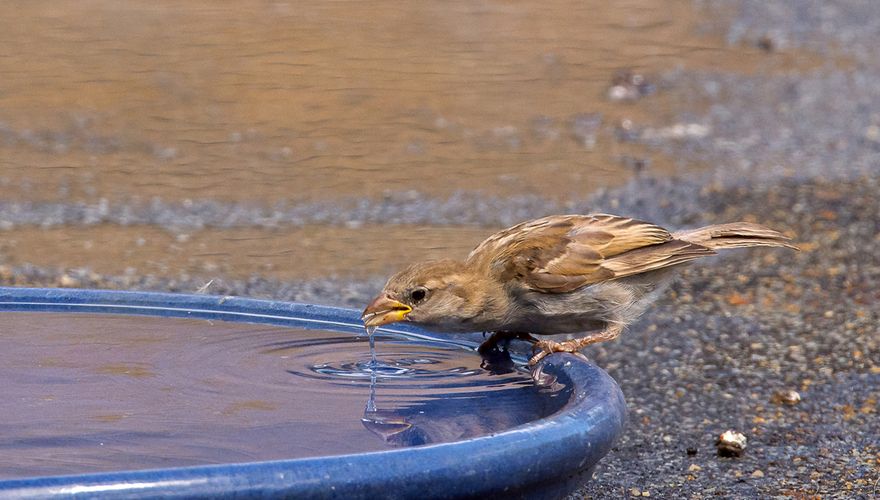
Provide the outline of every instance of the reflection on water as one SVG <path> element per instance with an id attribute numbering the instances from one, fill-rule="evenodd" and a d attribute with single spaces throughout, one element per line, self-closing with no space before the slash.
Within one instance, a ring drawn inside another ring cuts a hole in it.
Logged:
<path id="1" fill-rule="evenodd" d="M 442 442 L 473 437 L 508 428 L 554 413 L 568 400 L 567 388 L 555 387 L 551 390 L 536 387 L 526 369 L 491 370 L 482 366 L 486 361 L 473 354 L 462 357 L 461 348 L 450 344 L 427 346 L 380 336 L 381 341 L 374 361 L 367 359 L 352 360 L 346 353 L 337 353 L 339 338 L 319 345 L 312 339 L 287 342 L 273 349 L 296 351 L 307 371 L 289 370 L 298 377 L 318 379 L 336 385 L 369 384 L 369 398 L 364 406 L 362 422 L 366 428 L 392 446 L 407 446 Z"/>
<path id="2" fill-rule="evenodd" d="M 61 2 L 3 2 L 0 6 L 0 53 L 5 75 L 0 84 L 0 144 L 7 159 L 0 168 L 7 182 L 0 184 L 0 195 L 8 199 L 186 198 L 276 200 L 380 195 L 387 190 L 425 189 L 436 195 L 476 187 L 507 195 L 537 188 L 546 193 L 578 194 L 611 182 L 626 169 L 608 161 L 613 147 L 596 136 L 603 115 L 621 115 L 604 97 L 618 69 L 651 70 L 691 59 L 704 61 L 724 51 L 720 43 L 707 42 L 687 33 L 696 17 L 689 0 L 641 0 L 600 4 L 569 1 L 556 3 L 506 2 L 296 2 L 248 0 L 222 4 L 201 0 L 178 2 L 91 0 L 72 5 Z M 625 112 L 631 117 L 649 115 L 650 110 Z"/>
<path id="3" fill-rule="evenodd" d="M 128 316 L 48 313 L 3 313 L 0 341 L 0 399 L 0 478 L 304 457 L 361 452 L 459 439 L 502 430 L 555 412 L 568 398 L 566 390 L 537 389 L 526 372 L 515 371 L 496 376 L 480 367 L 480 357 L 453 344 L 425 344 L 379 335 L 377 365 L 371 366 L 367 338 L 335 332 L 294 330 L 275 326 Z"/>

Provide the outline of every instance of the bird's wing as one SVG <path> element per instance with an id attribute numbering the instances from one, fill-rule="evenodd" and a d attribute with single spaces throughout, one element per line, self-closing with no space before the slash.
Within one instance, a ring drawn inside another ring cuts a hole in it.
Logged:
<path id="1" fill-rule="evenodd" d="M 643 221 L 611 215 L 584 215 L 553 216 L 520 224 L 491 236 L 468 255 L 468 264 L 486 268 L 490 275 L 504 282 L 515 280 L 530 289 L 548 293 L 565 293 L 587 285 L 649 271 L 689 261 L 702 256 L 714 254 L 712 250 L 697 244 L 677 240 L 665 229 Z"/>

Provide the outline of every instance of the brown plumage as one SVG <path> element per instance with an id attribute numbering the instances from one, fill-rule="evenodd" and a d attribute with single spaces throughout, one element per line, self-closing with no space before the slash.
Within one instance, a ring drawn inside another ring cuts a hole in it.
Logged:
<path id="1" fill-rule="evenodd" d="M 552 216 L 522 223 L 492 235 L 474 249 L 463 262 L 445 260 L 415 264 L 391 277 L 382 291 L 364 311 L 363 318 L 366 326 L 376 326 L 402 320 L 411 321 L 432 329 L 454 332 L 478 331 L 499 332 L 511 336 L 568 334 L 594 332 L 587 336 L 563 342 L 548 340 L 536 341 L 535 348 L 538 352 L 529 363 L 534 364 L 548 353 L 559 351 L 573 352 L 591 343 L 612 339 L 637 318 L 671 280 L 672 271 L 693 260 L 715 254 L 719 249 L 761 246 L 796 248 L 781 233 L 753 223 L 739 222 L 671 233 L 662 227 L 634 219 L 604 214 Z"/>

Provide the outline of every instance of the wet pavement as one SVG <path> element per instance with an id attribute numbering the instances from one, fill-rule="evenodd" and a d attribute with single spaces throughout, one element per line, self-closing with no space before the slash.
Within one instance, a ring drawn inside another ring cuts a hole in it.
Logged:
<path id="1" fill-rule="evenodd" d="M 241 97 L 256 96 L 253 115 L 230 98 L 232 82 L 214 97 L 222 119 L 192 111 L 172 128 L 153 130 L 157 123 L 177 123 L 174 113 L 125 122 L 132 113 L 91 113 L 85 126 L 55 110 L 26 116 L 46 94 L 11 102 L 11 86 L 4 87 L 2 186 L 0 276 L 2 284 L 194 291 L 209 283 L 208 292 L 362 307 L 393 268 L 423 257 L 460 255 L 495 228 L 548 213 L 601 211 L 633 215 L 676 228 L 745 218 L 794 234 L 803 251 L 741 250 L 693 267 L 644 319 L 616 341 L 585 353 L 617 378 L 628 400 L 631 418 L 625 436 L 577 496 L 872 498 L 880 492 L 880 391 L 880 332 L 878 328 L 880 185 L 880 65 L 875 40 L 880 4 L 854 1 L 772 3 L 736 0 L 727 2 L 630 2 L 588 24 L 596 10 L 550 10 L 546 22 L 527 23 L 518 9 L 466 14 L 477 25 L 446 28 L 474 58 L 513 54 L 520 65 L 494 67 L 498 73 L 527 83 L 514 91 L 494 80 L 492 70 L 424 71 L 429 82 L 406 84 L 397 72 L 395 93 L 422 86 L 440 97 L 404 97 L 396 114 L 387 105 L 393 92 L 365 90 L 385 88 L 384 72 L 366 72 L 366 82 L 347 83 L 326 98 L 349 113 L 330 116 L 332 106 L 310 94 L 280 110 L 258 100 L 287 103 L 281 80 Z M 618 72 L 627 68 L 649 77 L 653 90 L 630 101 L 608 99 L 609 88 L 634 81 Z M 135 100 L 133 113 L 187 102 L 207 113 L 212 104 L 176 90 L 156 101 Z M 741 457 L 718 457 L 714 439 L 729 428 L 746 434 L 748 446 Z M 216 73 L 171 70 L 170 89 Z M 123 130 L 118 150 L 99 150 L 107 130 Z M 359 37 L 374 60 L 393 46 L 386 40 L 370 50 L 371 32 Z M 515 38 L 535 41 L 528 50 L 503 44 L 504 28 Z M 792 406 L 780 402 L 777 392 L 795 390 L 803 399 Z M 480 44 L 481 24 L 495 26 L 496 40 Z M 106 97 L 85 99 L 82 109 L 100 109 Z M 72 130 L 74 147 L 55 138 L 59 130 Z M 393 49 L 402 59 L 427 48 Z M 497 93 L 508 97 L 478 101 L 483 95 Z M 205 122 L 225 124 L 199 133 Z M 469 89 L 459 101 L 453 89 Z M 302 118 L 312 112 L 321 123 Z"/>
<path id="2" fill-rule="evenodd" d="M 551 5 L 477 5 L 458 1 L 436 8 L 417 2 L 343 2 L 304 4 L 247 1 L 225 6 L 196 1 L 185 5 L 91 0 L 68 12 L 60 5 L 15 2 L 0 7 L 0 58 L 5 72 L 0 88 L 0 226 L 5 238 L 18 241 L 0 252 L 7 264 L 89 268 L 100 273 L 119 273 L 100 263 L 118 259 L 118 246 L 144 240 L 130 266 L 136 275 L 175 276 L 209 253 L 243 278 L 255 268 L 249 253 L 222 246 L 213 252 L 191 245 L 172 253 L 152 225 L 179 237 L 223 241 L 229 228 L 298 256 L 275 255 L 276 262 L 324 260 L 311 266 L 279 265 L 259 275 L 281 280 L 336 275 L 361 279 L 424 256 L 424 247 L 453 255 L 476 241 L 469 230 L 444 232 L 443 243 L 389 245 L 387 236 L 402 225 L 422 226 L 430 234 L 436 226 L 500 228 L 540 214 L 587 210 L 586 199 L 597 190 L 622 185 L 640 175 L 660 176 L 703 171 L 707 164 L 654 150 L 639 140 L 620 140 L 643 128 L 669 133 L 685 98 L 661 76 L 671 69 L 705 70 L 722 69 L 741 75 L 813 67 L 821 61 L 810 51 L 789 50 L 769 53 L 757 47 L 731 47 L 721 35 L 698 31 L 706 14 L 689 1 L 631 0 L 598 7 L 570 1 Z M 349 241 L 353 230 L 368 225 L 378 229 L 357 231 L 361 247 L 389 268 L 367 267 L 344 246 L 326 248 L 330 241 Z M 304 226 L 319 226 L 321 246 L 291 244 Z M 141 260 L 166 260 L 169 253 L 176 256 L 163 272 Z M 228 276 L 211 270 L 199 273 L 206 280 Z M 49 236 L 33 229 L 67 227 Z M 99 242 L 90 253 L 79 249 L 90 242 Z M 98 226 L 79 237 L 81 226 Z M 105 241 L 111 254 L 99 255 Z"/>

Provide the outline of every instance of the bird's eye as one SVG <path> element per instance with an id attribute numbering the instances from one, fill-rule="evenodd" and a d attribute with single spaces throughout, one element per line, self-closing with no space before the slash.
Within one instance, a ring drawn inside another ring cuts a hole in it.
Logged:
<path id="1" fill-rule="evenodd" d="M 413 302 L 416 303 L 423 301 L 427 297 L 428 291 L 425 287 L 417 287 L 410 292 L 410 296 Z"/>

